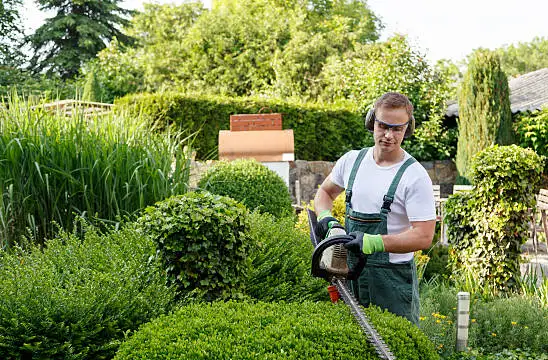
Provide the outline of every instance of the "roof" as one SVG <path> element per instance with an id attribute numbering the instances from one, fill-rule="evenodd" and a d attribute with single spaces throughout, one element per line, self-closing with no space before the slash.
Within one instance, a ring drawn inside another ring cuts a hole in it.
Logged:
<path id="1" fill-rule="evenodd" d="M 548 106 L 548 68 L 537 70 L 509 80 L 511 112 L 514 113 L 529 111 L 540 110 L 543 106 Z M 446 112 L 446 117 L 454 117 L 458 116 L 458 105 L 455 101 L 448 105 Z"/>

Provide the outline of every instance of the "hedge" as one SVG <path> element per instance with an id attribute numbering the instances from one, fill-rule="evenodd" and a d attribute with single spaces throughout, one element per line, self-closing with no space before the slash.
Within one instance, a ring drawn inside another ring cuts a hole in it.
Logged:
<path id="1" fill-rule="evenodd" d="M 255 98 L 233 98 L 217 96 L 199 95 L 194 96 L 171 92 L 150 94 L 146 93 L 126 96 L 115 101 L 115 110 L 122 112 L 128 112 L 130 116 L 137 116 L 141 114 L 153 121 L 160 130 L 172 124 L 195 135 L 193 146 L 197 151 L 197 159 L 202 160 L 217 158 L 218 136 L 219 130 L 230 130 L 230 115 L 251 113 L 268 112 L 283 113 L 283 129 L 293 129 L 295 144 L 295 158 L 300 160 L 333 161 L 349 150 L 372 145 L 372 137 L 364 127 L 362 116 L 348 106 L 326 106 L 304 103 L 293 103 Z"/>
<path id="2" fill-rule="evenodd" d="M 144 326 L 122 345 L 114 358 L 118 360 L 133 359 L 249 359 L 378 359 L 373 347 L 369 344 L 346 306 L 341 303 L 336 305 L 327 302 L 315 303 L 311 302 L 299 303 L 251 303 L 230 301 L 225 303 L 194 304 L 181 308 L 171 315 L 161 317 Z M 413 359 L 429 360 L 439 358 L 432 344 L 420 330 L 405 319 L 386 312 L 382 312 L 376 308 L 367 308 L 366 312 L 398 360 Z"/>

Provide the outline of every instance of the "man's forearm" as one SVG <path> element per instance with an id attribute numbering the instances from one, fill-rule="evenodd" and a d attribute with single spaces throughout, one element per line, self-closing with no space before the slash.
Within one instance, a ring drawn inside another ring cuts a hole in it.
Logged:
<path id="1" fill-rule="evenodd" d="M 398 234 L 382 235 L 385 251 L 395 253 L 407 253 L 428 248 L 431 245 L 435 229 L 435 220 L 423 222 L 420 226 L 412 226 L 410 229 Z"/>

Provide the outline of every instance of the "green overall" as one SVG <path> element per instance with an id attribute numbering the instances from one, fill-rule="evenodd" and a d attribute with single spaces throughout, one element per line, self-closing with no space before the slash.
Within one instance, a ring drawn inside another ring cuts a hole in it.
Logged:
<path id="1" fill-rule="evenodd" d="M 387 310 L 392 313 L 405 317 L 418 326 L 419 314 L 418 282 L 414 259 L 403 263 L 389 263 L 389 252 L 383 252 L 366 255 L 367 263 L 358 280 L 349 282 L 349 287 L 361 305 L 366 306 L 373 304 Z M 384 202 L 379 213 L 361 213 L 351 209 L 352 188 L 357 171 L 368 149 L 366 148 L 361 150 L 353 166 L 346 191 L 346 209 L 345 228 L 348 233 L 355 231 L 371 234 L 387 234 L 387 219 L 396 189 L 403 174 L 409 165 L 413 164 L 416 160 L 411 157 L 400 168 L 394 178 L 383 200 Z M 357 260 L 357 256 L 349 252 L 348 257 L 349 266 L 353 266 Z"/>

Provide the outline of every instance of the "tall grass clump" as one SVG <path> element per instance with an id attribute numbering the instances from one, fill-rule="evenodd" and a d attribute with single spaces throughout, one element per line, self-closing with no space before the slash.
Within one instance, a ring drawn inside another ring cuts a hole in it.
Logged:
<path id="1" fill-rule="evenodd" d="M 84 116 L 83 111 L 75 111 L 68 117 L 59 112 L 47 112 L 41 108 L 33 108 L 17 98 L 11 98 L 0 113 L 0 241 L 3 248 L 8 247 L 22 235 L 29 233 L 40 242 L 55 235 L 54 220 L 62 228 L 70 231 L 75 215 L 97 220 L 111 222 L 120 217 L 131 215 L 146 206 L 175 194 L 185 193 L 187 189 L 189 164 L 184 145 L 190 145 L 189 138 L 183 138 L 181 133 L 154 134 L 148 122 L 139 117 L 128 117 L 123 114 L 98 116 Z"/>

